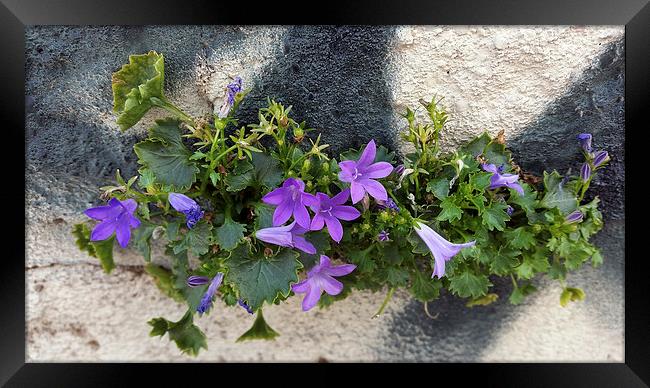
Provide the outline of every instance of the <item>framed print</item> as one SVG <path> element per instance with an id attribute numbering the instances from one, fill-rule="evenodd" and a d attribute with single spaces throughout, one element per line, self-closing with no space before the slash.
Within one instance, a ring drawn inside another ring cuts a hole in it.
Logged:
<path id="1" fill-rule="evenodd" d="M 0 14 L 3 37 L 3 119 L 7 129 L 6 168 L 5 200 L 7 253 L 2 275 L 2 381 L 11 386 L 39 386 L 54 380 L 64 385 L 123 384 L 130 375 L 111 372 L 115 368 L 137 372 L 143 366 L 162 372 L 168 362 L 194 369 L 205 363 L 386 363 L 415 364 L 436 374 L 459 368 L 477 369 L 481 384 L 491 386 L 644 386 L 650 379 L 649 324 L 643 250 L 633 255 L 629 242 L 641 242 L 640 229 L 629 226 L 629 195 L 644 190 L 633 145 L 643 145 L 642 117 L 647 100 L 650 6 L 641 0 L 592 5 L 587 2 L 438 4 L 408 2 L 375 8 L 322 6 L 322 18 L 238 18 L 235 4 L 176 4 L 3 1 Z"/>

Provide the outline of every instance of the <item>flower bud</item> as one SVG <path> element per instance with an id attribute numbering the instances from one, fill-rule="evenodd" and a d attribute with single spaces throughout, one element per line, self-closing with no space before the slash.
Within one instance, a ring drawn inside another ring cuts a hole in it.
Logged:
<path id="1" fill-rule="evenodd" d="M 580 142 L 581 146 L 585 152 L 590 153 L 592 150 L 591 141 L 592 143 L 592 135 L 588 133 L 582 133 L 577 136 L 577 138 Z"/>
<path id="2" fill-rule="evenodd" d="M 581 211 L 580 210 L 576 210 L 565 217 L 565 221 L 568 223 L 576 223 L 582 221 L 583 217 L 583 215 Z"/>
<path id="3" fill-rule="evenodd" d="M 593 161 L 594 167 L 599 167 L 610 160 L 609 156 L 607 151 L 599 151 L 595 153 Z"/>
<path id="4" fill-rule="evenodd" d="M 590 163 L 584 163 L 581 168 L 580 173 L 580 177 L 583 182 L 586 182 L 591 176 L 591 168 L 589 164 Z"/>

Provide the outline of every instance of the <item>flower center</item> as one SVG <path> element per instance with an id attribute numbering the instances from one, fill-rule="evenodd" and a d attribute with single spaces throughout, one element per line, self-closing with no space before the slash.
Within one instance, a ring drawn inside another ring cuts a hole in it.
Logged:
<path id="1" fill-rule="evenodd" d="M 354 170 L 353 176 L 353 180 L 354 179 L 356 180 L 357 178 L 362 176 L 362 175 L 358 170 L 356 167 Z"/>
<path id="2" fill-rule="evenodd" d="M 332 215 L 331 212 L 333 207 L 331 206 L 329 206 L 329 207 L 325 209 L 321 209 L 321 213 L 326 213 L 331 216 Z"/>
<path id="3" fill-rule="evenodd" d="M 295 186 L 291 186 L 290 188 L 291 194 L 291 198 L 294 202 L 298 200 L 299 198 L 300 193 Z"/>

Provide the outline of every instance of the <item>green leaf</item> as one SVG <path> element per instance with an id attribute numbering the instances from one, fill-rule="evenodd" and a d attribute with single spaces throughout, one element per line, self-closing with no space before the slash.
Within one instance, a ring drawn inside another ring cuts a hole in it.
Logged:
<path id="1" fill-rule="evenodd" d="M 244 233 L 246 230 L 246 225 L 235 222 L 228 214 L 224 219 L 224 224 L 214 230 L 214 240 L 222 249 L 231 250 L 236 247 L 239 242 L 244 238 Z"/>
<path id="2" fill-rule="evenodd" d="M 490 304 L 494 302 L 498 299 L 498 295 L 494 293 L 491 293 L 479 298 L 472 299 L 466 303 L 466 307 L 483 306 L 489 305 Z"/>
<path id="3" fill-rule="evenodd" d="M 449 288 L 453 293 L 461 297 L 468 297 L 477 298 L 486 294 L 488 290 L 488 287 L 492 285 L 484 274 L 475 274 L 469 270 L 466 270 L 449 278 L 450 283 Z"/>
<path id="4" fill-rule="evenodd" d="M 156 229 L 157 225 L 142 220 L 139 227 L 133 230 L 132 239 L 134 247 L 143 255 L 144 258 L 148 263 L 151 259 L 151 243 L 150 243 L 153 232 Z"/>
<path id="5" fill-rule="evenodd" d="M 429 181 L 426 187 L 426 191 L 434 194 L 435 197 L 443 201 L 448 196 L 449 192 L 449 180 L 445 178 L 437 178 Z"/>
<path id="6" fill-rule="evenodd" d="M 245 243 L 240 245 L 233 251 L 225 264 L 229 268 L 227 280 L 239 291 L 239 295 L 253 310 L 257 310 L 265 301 L 272 304 L 280 294 L 284 297 L 289 295 L 291 283 L 299 282 L 297 272 L 303 265 L 297 260 L 298 254 L 292 250 L 282 249 L 276 256 L 265 258 L 261 253 L 251 254 L 249 243 Z"/>
<path id="7" fill-rule="evenodd" d="M 521 249 L 526 249 L 535 245 L 536 242 L 534 234 L 531 232 L 529 227 L 522 226 L 512 230 L 508 230 L 504 232 L 504 237 L 511 247 Z"/>
<path id="8" fill-rule="evenodd" d="M 504 165 L 504 172 L 509 172 L 511 169 L 510 161 L 511 157 L 511 153 L 505 149 L 505 145 L 492 141 L 486 147 L 483 154 L 489 163 L 498 166 Z"/>
<path id="9" fill-rule="evenodd" d="M 505 227 L 505 222 L 511 219 L 506 212 L 508 205 L 504 203 L 498 202 L 493 202 L 490 206 L 486 208 L 482 215 L 482 224 L 486 226 L 489 231 L 496 229 L 500 231 L 504 231 Z"/>
<path id="10" fill-rule="evenodd" d="M 201 220 L 185 234 L 184 238 L 174 245 L 174 253 L 178 253 L 184 250 L 189 250 L 193 255 L 198 256 L 206 254 L 209 250 L 212 225 L 204 220 Z"/>
<path id="11" fill-rule="evenodd" d="M 161 317 L 152 319 L 147 323 L 152 326 L 150 336 L 162 336 L 167 332 L 170 340 L 175 342 L 177 346 L 182 352 L 193 356 L 197 356 L 201 348 L 207 349 L 206 337 L 203 333 L 197 326 L 193 324 L 193 315 L 191 310 L 190 310 L 177 322 L 172 322 Z"/>
<path id="12" fill-rule="evenodd" d="M 409 279 L 409 271 L 403 268 L 390 266 L 384 270 L 385 274 L 385 281 L 392 286 L 397 287 L 401 287 L 406 285 Z"/>
<path id="13" fill-rule="evenodd" d="M 487 132 L 483 132 L 481 135 L 475 138 L 467 144 L 459 149 L 461 152 L 469 154 L 474 157 L 478 156 L 483 154 L 485 148 L 491 140 L 491 138 Z"/>
<path id="14" fill-rule="evenodd" d="M 117 121 L 123 131 L 135 125 L 153 105 L 150 98 L 155 97 L 164 100 L 163 92 L 164 80 L 164 58 L 162 54 L 151 51 L 146 54 L 129 56 L 129 63 L 122 66 L 120 70 L 112 74 L 113 106 L 113 111 L 119 114 Z"/>
<path id="15" fill-rule="evenodd" d="M 477 172 L 479 173 L 472 174 L 469 179 L 469 183 L 476 191 L 482 192 L 489 187 L 492 175 L 492 173 L 484 172 Z"/>
<path id="16" fill-rule="evenodd" d="M 560 304 L 562 307 L 566 307 L 570 301 L 581 301 L 585 299 L 585 294 L 583 290 L 578 288 L 566 287 L 563 291 L 560 297 Z"/>
<path id="17" fill-rule="evenodd" d="M 439 279 L 435 279 L 419 271 L 411 271 L 411 286 L 409 290 L 415 299 L 424 302 L 432 301 L 438 298 L 442 284 Z"/>
<path id="18" fill-rule="evenodd" d="M 548 270 L 550 266 L 548 259 L 548 251 L 542 248 L 538 248 L 534 253 L 524 251 L 522 263 L 515 269 L 517 276 L 521 279 L 530 279 L 537 273 L 549 271 Z"/>
<path id="19" fill-rule="evenodd" d="M 90 242 L 90 245 L 92 245 L 95 253 L 94 256 L 98 258 L 103 269 L 105 273 L 110 273 L 115 267 L 113 256 L 113 250 L 115 237 L 112 235 L 109 239 L 101 241 L 94 242 Z"/>
<path id="20" fill-rule="evenodd" d="M 601 254 L 598 250 L 592 255 L 591 260 L 592 266 L 595 268 L 597 268 L 601 266 L 603 262 L 603 259 Z"/>
<path id="21" fill-rule="evenodd" d="M 272 227 L 273 225 L 273 215 L 276 208 L 260 202 L 254 205 L 254 209 L 256 217 L 255 224 L 255 229 L 257 230 L 265 228 Z"/>
<path id="22" fill-rule="evenodd" d="M 259 339 L 268 340 L 274 340 L 279 334 L 267 324 L 264 318 L 262 313 L 262 309 L 258 309 L 256 318 L 254 322 L 252 327 L 238 338 L 235 342 L 240 342 L 250 340 L 255 340 Z"/>
<path id="23" fill-rule="evenodd" d="M 428 255 L 431 253 L 428 248 L 426 244 L 419 236 L 414 230 L 407 237 L 407 241 L 411 244 L 412 248 L 412 253 L 417 254 L 424 255 Z"/>
<path id="24" fill-rule="evenodd" d="M 175 241 L 180 235 L 180 223 L 176 222 L 169 222 L 166 227 L 166 238 L 170 241 Z"/>
<path id="25" fill-rule="evenodd" d="M 274 188 L 282 182 L 283 173 L 279 163 L 275 158 L 263 153 L 253 153 L 252 158 L 252 163 L 254 167 L 254 180 L 257 185 L 269 188 Z"/>
<path id="26" fill-rule="evenodd" d="M 536 288 L 532 284 L 526 283 L 526 284 L 515 287 L 509 297 L 509 302 L 514 305 L 518 305 L 518 304 L 522 303 L 526 296 L 536 291 Z"/>
<path id="27" fill-rule="evenodd" d="M 442 210 L 439 214 L 436 219 L 440 221 L 452 221 L 457 218 L 459 221 L 462 215 L 462 209 L 456 205 L 453 201 L 453 199 L 448 197 L 439 204 Z"/>
<path id="28" fill-rule="evenodd" d="M 185 300 L 182 293 L 174 287 L 174 280 L 172 272 L 163 267 L 156 265 L 152 263 L 148 263 L 145 267 L 145 271 L 152 276 L 158 288 L 166 295 L 170 297 L 179 302 L 184 302 Z"/>
<path id="29" fill-rule="evenodd" d="M 505 275 L 512 272 L 512 269 L 518 264 L 517 257 L 522 253 L 519 251 L 504 247 L 500 247 L 497 254 L 493 257 L 490 263 L 490 268 L 491 272 L 500 275 Z"/>
<path id="30" fill-rule="evenodd" d="M 227 186 L 227 191 L 233 192 L 237 192 L 243 190 L 247 187 L 253 185 L 254 181 L 254 176 L 255 174 L 253 170 L 254 166 L 246 160 L 247 161 L 239 161 L 231 173 L 226 176 L 225 180 L 224 180 Z"/>
<path id="31" fill-rule="evenodd" d="M 188 188 L 196 181 L 196 174 L 200 171 L 195 163 L 190 160 L 191 152 L 186 148 L 182 142 L 181 136 L 180 121 L 170 118 L 161 120 L 157 120 L 154 126 L 150 129 L 149 139 L 138 143 L 134 146 L 134 150 L 139 159 L 138 162 L 147 168 L 152 171 L 158 183 L 171 186 L 179 189 Z"/>
<path id="32" fill-rule="evenodd" d="M 76 239 L 76 244 L 78 248 L 82 251 L 88 253 L 91 257 L 96 257 L 94 247 L 90 243 L 90 235 L 91 231 L 85 223 L 80 223 L 73 226 L 72 234 Z"/>
<path id="33" fill-rule="evenodd" d="M 299 250 L 299 260 L 302 264 L 304 268 L 310 268 L 319 262 L 321 254 L 330 250 L 330 244 L 331 238 L 325 230 L 316 231 L 310 232 L 304 235 L 305 239 L 313 244 L 316 249 L 316 254 L 309 254 Z"/>
<path id="34" fill-rule="evenodd" d="M 374 249 L 375 245 L 371 245 L 365 249 L 361 250 L 353 249 L 349 251 L 348 255 L 350 260 L 353 264 L 357 265 L 357 270 L 361 273 L 371 273 L 377 268 L 377 264 L 373 258 L 370 254 Z"/>
<path id="35" fill-rule="evenodd" d="M 540 202 L 540 206 L 547 208 L 557 208 L 565 214 L 569 213 L 577 209 L 578 203 L 574 193 L 573 193 L 562 185 L 562 178 L 558 172 L 554 170 L 551 174 L 544 172 L 544 185 L 546 189 L 546 193 Z"/>
<path id="36" fill-rule="evenodd" d="M 535 213 L 535 209 L 537 204 L 537 193 L 531 186 L 526 183 L 522 183 L 521 185 L 524 192 L 524 196 L 518 193 L 509 197 L 510 202 L 514 203 L 520 207 L 525 211 L 526 215 L 530 215 Z"/>

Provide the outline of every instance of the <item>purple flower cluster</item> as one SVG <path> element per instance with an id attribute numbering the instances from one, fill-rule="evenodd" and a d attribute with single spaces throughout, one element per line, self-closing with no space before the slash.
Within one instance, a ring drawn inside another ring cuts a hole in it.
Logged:
<path id="1" fill-rule="evenodd" d="M 242 79 L 238 76 L 236 76 L 233 81 L 226 87 L 225 100 L 218 114 L 218 117 L 221 118 L 227 117 L 229 113 L 235 102 L 235 97 L 242 89 Z"/>
<path id="2" fill-rule="evenodd" d="M 586 182 L 591 177 L 592 171 L 601 167 L 610 160 L 610 158 L 607 151 L 601 150 L 592 153 L 592 135 L 588 133 L 583 133 L 576 136 L 583 150 L 587 160 L 582 166 L 580 170 L 580 177 L 583 182 Z"/>

